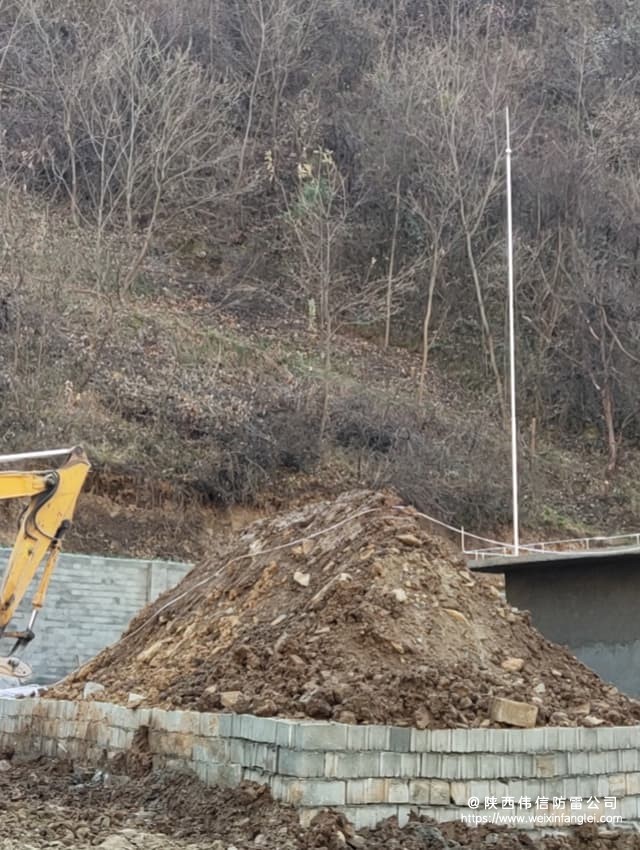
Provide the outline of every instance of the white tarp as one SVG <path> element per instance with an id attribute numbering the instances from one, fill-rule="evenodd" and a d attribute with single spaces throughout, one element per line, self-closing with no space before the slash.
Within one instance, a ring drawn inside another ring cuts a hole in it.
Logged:
<path id="1" fill-rule="evenodd" d="M 9 685 L 5 686 L 3 681 L 0 681 L 0 699 L 12 699 L 37 696 L 44 690 L 43 686 L 37 685 Z"/>

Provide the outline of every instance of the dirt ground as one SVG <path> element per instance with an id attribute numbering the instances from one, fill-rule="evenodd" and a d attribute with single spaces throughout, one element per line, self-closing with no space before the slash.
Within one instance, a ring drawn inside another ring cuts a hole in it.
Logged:
<path id="1" fill-rule="evenodd" d="M 415 511 L 398 505 L 393 495 L 362 491 L 311 504 L 252 524 L 237 536 L 236 545 L 220 549 L 195 568 L 180 584 L 138 615 L 120 641 L 106 650 L 49 694 L 66 698 L 81 698 L 87 680 L 105 687 L 99 698 L 126 703 L 130 691 L 144 696 L 146 705 L 246 712 L 270 716 L 309 717 L 351 723 L 391 723 L 431 729 L 499 725 L 489 716 L 493 697 L 505 697 L 538 705 L 537 725 L 620 725 L 640 722 L 640 704 L 607 685 L 566 650 L 547 641 L 531 624 L 528 614 L 509 607 L 495 586 L 470 572 L 449 541 L 434 534 Z"/>
<path id="2" fill-rule="evenodd" d="M 456 822 L 437 826 L 428 820 L 414 820 L 401 830 L 393 819 L 374 830 L 355 832 L 338 813 L 322 812 L 307 830 L 300 827 L 297 812 L 272 800 L 264 789 L 249 784 L 234 790 L 207 788 L 190 776 L 166 773 L 150 774 L 136 779 L 40 758 L 27 763 L 0 762 L 0 850 L 42 850 L 50 848 L 102 848 L 106 850 L 242 850 L 455 850 L 462 847 L 492 850 L 516 850 L 523 847 L 556 850 L 640 850 L 640 834 L 619 830 L 600 833 L 582 828 L 567 836 L 530 836 L 525 833 L 485 827 L 473 829 Z"/>

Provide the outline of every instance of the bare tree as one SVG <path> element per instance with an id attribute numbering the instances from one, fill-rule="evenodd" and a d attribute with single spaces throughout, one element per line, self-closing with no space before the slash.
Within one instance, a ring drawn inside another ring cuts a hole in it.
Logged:
<path id="1" fill-rule="evenodd" d="M 351 322 L 365 323 L 378 321 L 384 314 L 388 303 L 387 281 L 383 271 L 378 272 L 374 257 L 365 268 L 354 266 L 349 262 L 349 247 L 354 238 L 353 219 L 357 213 L 357 200 L 348 195 L 345 182 L 330 151 L 320 149 L 309 153 L 298 165 L 298 179 L 295 193 L 287 199 L 286 228 L 292 251 L 289 274 L 296 287 L 304 293 L 305 299 L 316 305 L 321 336 L 324 385 L 323 411 L 320 426 L 320 440 L 324 437 L 329 411 L 332 353 L 336 335 L 345 324 Z M 405 277 L 400 282 L 395 295 L 402 299 L 403 287 L 410 285 Z"/>
<path id="2" fill-rule="evenodd" d="M 54 186 L 66 190 L 74 220 L 95 223 L 99 241 L 107 229 L 125 224 L 136 245 L 135 255 L 121 282 L 122 293 L 130 291 L 161 223 L 165 227 L 194 213 L 212 214 L 227 191 L 227 178 L 239 154 L 229 121 L 239 90 L 225 79 L 214 78 L 192 58 L 188 49 L 160 42 L 148 24 L 127 18 L 118 8 L 109 8 L 96 31 L 78 31 L 72 53 L 62 50 L 38 0 L 27 0 L 25 7 L 34 45 L 47 69 L 53 104 L 47 111 L 49 131 L 42 141 L 39 153 L 41 165 Z"/>

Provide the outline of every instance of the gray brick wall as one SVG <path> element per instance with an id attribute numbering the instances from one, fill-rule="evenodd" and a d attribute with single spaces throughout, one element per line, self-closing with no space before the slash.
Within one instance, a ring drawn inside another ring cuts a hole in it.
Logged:
<path id="1" fill-rule="evenodd" d="M 426 732 L 382 726 L 347 726 L 341 724 L 142 708 L 136 709 L 93 701 L 0 700 L 0 751 L 66 757 L 100 765 L 131 747 L 136 729 L 146 726 L 154 767 L 191 772 L 210 785 L 236 785 L 245 779 L 269 786 L 274 797 L 299 808 L 301 823 L 307 823 L 322 807 L 334 807 L 344 812 L 357 828 L 372 826 L 389 817 L 396 816 L 403 825 L 414 811 L 441 821 L 483 815 L 485 798 L 581 798 L 581 805 L 572 816 L 622 817 L 622 826 L 640 825 L 640 726 L 599 729 L 459 730 Z M 541 828 L 538 818 L 546 809 L 524 809 L 525 819 L 517 823 L 522 828 Z M 615 809 L 607 811 L 606 798 L 615 798 Z M 472 810 L 468 804 L 475 797 L 479 808 Z M 590 808 L 589 800 L 598 797 L 597 808 Z"/>
<path id="2" fill-rule="evenodd" d="M 36 622 L 36 639 L 24 650 L 23 657 L 33 668 L 35 681 L 47 683 L 57 680 L 119 638 L 134 615 L 163 592 L 178 583 L 192 566 L 186 563 L 82 555 L 62 553 L 50 585 L 45 605 Z M 17 627 L 25 626 L 31 610 L 30 599 L 37 586 L 37 577 L 21 606 L 14 622 Z M 0 575 L 4 570 L 11 550 L 0 548 Z M 9 651 L 8 641 L 3 641 L 3 651 Z"/>

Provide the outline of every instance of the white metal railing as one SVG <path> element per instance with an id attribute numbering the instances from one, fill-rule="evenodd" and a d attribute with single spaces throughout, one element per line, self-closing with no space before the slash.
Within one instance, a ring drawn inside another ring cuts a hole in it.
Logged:
<path id="1" fill-rule="evenodd" d="M 640 533 L 633 532 L 619 535 L 572 538 L 568 538 L 524 544 L 519 544 L 519 549 L 528 554 L 560 554 L 573 551 L 592 551 L 600 549 L 606 549 L 610 551 L 632 551 L 640 548 Z M 463 545 L 464 554 L 480 561 L 490 558 L 515 557 L 514 544 L 504 543 L 496 546 L 474 549 L 468 549 Z"/>
<path id="2" fill-rule="evenodd" d="M 568 551 L 592 551 L 598 549 L 607 549 L 611 551 L 627 551 L 640 550 L 640 532 L 632 532 L 618 535 L 568 538 L 522 544 L 518 543 L 518 553 L 529 554 L 561 554 Z M 460 537 L 460 543 L 463 554 L 480 561 L 490 558 L 509 557 L 516 557 L 515 544 L 483 537 L 456 527 L 423 513 L 398 505 L 393 508 L 399 512 L 408 511 L 452 532 Z M 467 548 L 467 542 L 473 540 L 491 545 L 486 547 L 476 548 Z"/>

